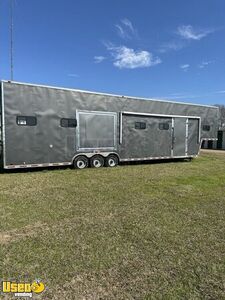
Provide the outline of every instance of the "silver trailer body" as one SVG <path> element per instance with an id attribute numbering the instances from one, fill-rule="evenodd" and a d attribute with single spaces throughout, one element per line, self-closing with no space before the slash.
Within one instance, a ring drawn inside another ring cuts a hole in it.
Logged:
<path id="1" fill-rule="evenodd" d="M 160 100 L 136 98 L 75 90 L 15 82 L 1 81 L 1 148 L 2 168 L 7 169 L 67 165 L 72 165 L 76 157 L 83 155 L 90 159 L 94 155 L 98 154 L 105 158 L 111 154 L 117 155 L 120 162 L 127 161 L 180 158 L 189 158 L 198 156 L 202 140 L 216 140 L 218 127 L 218 107 L 173 102 Z"/>

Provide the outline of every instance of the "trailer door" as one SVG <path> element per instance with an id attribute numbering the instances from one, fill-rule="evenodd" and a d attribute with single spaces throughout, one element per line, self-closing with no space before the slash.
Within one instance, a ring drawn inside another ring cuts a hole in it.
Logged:
<path id="1" fill-rule="evenodd" d="M 122 132 L 121 155 L 122 158 L 139 160 L 153 158 L 157 158 L 157 159 L 171 156 L 172 138 L 171 140 L 172 118 L 168 117 L 160 117 L 156 116 L 140 115 L 133 113 L 124 113 L 122 120 Z"/>
<path id="2" fill-rule="evenodd" d="M 173 156 L 177 157 L 184 156 L 185 156 L 186 152 L 185 150 L 186 140 L 186 118 L 180 118 L 178 117 L 173 119 L 173 133 L 172 140 Z"/>
<path id="3" fill-rule="evenodd" d="M 187 150 L 187 154 L 190 155 L 197 155 L 199 151 L 200 145 L 200 141 L 199 122 L 200 122 L 199 119 L 189 118 L 188 121 L 188 133 Z"/>
<path id="4" fill-rule="evenodd" d="M 173 124 L 172 145 L 172 156 L 175 157 L 181 157 L 186 156 L 197 155 L 199 150 L 200 143 L 199 132 L 199 118 L 190 118 L 180 117 L 176 117 L 174 118 L 173 119 Z"/>

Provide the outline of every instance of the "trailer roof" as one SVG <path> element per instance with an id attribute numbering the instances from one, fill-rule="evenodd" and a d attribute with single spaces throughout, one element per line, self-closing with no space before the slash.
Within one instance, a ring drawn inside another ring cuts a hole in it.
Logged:
<path id="1" fill-rule="evenodd" d="M 60 90 L 71 91 L 80 92 L 90 94 L 102 95 L 109 96 L 124 98 L 131 99 L 144 100 L 144 101 L 148 100 L 162 102 L 179 104 L 188 105 L 200 106 L 213 108 L 218 109 L 220 109 L 218 107 L 210 105 L 196 104 L 195 103 L 179 102 L 170 100 L 160 99 L 149 98 L 139 97 L 135 97 L 124 95 L 111 94 L 107 93 L 99 92 L 84 90 L 67 88 L 54 86 L 45 85 L 37 84 L 22 82 L 13 81 L 7 80 L 1 80 L 1 82 L 10 83 L 21 85 L 25 85 L 30 86 L 47 88 Z"/>

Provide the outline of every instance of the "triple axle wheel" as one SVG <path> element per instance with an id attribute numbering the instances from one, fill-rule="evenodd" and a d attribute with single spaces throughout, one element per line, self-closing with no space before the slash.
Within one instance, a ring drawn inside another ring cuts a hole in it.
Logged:
<path id="1" fill-rule="evenodd" d="M 73 167 L 77 169 L 83 169 L 89 166 L 93 168 L 99 168 L 104 166 L 109 167 L 115 167 L 118 165 L 119 161 L 118 157 L 116 155 L 112 154 L 104 158 L 102 155 L 96 155 L 92 156 L 89 160 L 85 155 L 80 155 L 75 158 L 73 163 Z"/>

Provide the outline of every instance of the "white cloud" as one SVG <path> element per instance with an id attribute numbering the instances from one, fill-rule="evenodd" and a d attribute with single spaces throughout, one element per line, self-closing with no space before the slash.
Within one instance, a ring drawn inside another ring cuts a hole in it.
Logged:
<path id="1" fill-rule="evenodd" d="M 198 65 L 198 66 L 200 69 L 204 69 L 206 67 L 210 64 L 214 62 L 212 61 L 203 61 L 203 62 Z"/>
<path id="2" fill-rule="evenodd" d="M 184 65 L 180 65 L 180 67 L 183 71 L 187 72 L 189 70 L 190 66 L 189 64 L 182 64 Z"/>
<path id="3" fill-rule="evenodd" d="M 101 56 L 95 56 L 94 59 L 95 64 L 96 63 L 100 63 L 104 61 L 106 58 L 107 57 Z"/>
<path id="4" fill-rule="evenodd" d="M 122 23 L 127 27 L 128 27 L 130 31 L 134 34 L 136 33 L 136 30 L 135 30 L 133 25 L 131 21 L 129 19 L 125 18 L 121 20 L 121 24 Z"/>
<path id="5" fill-rule="evenodd" d="M 120 23 L 115 25 L 118 34 L 121 38 L 126 39 L 130 39 L 136 36 L 137 36 L 137 31 L 134 27 L 132 23 L 129 19 L 125 18 L 121 20 Z"/>
<path id="6" fill-rule="evenodd" d="M 72 77 L 79 77 L 79 75 L 74 73 L 69 73 L 71 74 L 67 74 L 67 76 Z"/>
<path id="7" fill-rule="evenodd" d="M 111 47 L 107 47 L 108 49 L 111 53 L 113 55 L 114 61 L 113 63 L 115 67 L 117 67 L 121 69 L 125 68 L 130 69 L 141 68 L 146 67 L 150 67 L 158 64 L 161 63 L 161 59 L 157 58 L 159 57 L 154 58 L 152 54 L 150 52 L 142 50 L 135 51 L 134 49 L 126 47 L 126 46 L 115 47 L 109 46 Z"/>
<path id="8" fill-rule="evenodd" d="M 177 97 L 183 97 L 184 93 L 171 93 L 170 96 Z"/>
<path id="9" fill-rule="evenodd" d="M 115 26 L 117 29 L 118 34 L 120 37 L 124 39 L 129 38 L 129 36 L 125 30 L 124 31 L 123 27 L 117 24 Z"/>
<path id="10" fill-rule="evenodd" d="M 209 29 L 195 29 L 190 25 L 182 25 L 177 28 L 177 34 L 183 38 L 187 40 L 200 40 L 205 37 L 209 34 L 213 32 L 215 30 Z"/>
<path id="11" fill-rule="evenodd" d="M 209 34 L 214 32 L 217 29 L 197 29 L 190 25 L 182 25 L 177 27 L 177 29 L 174 33 L 176 34 L 176 38 L 166 43 L 162 44 L 158 51 L 161 53 L 165 53 L 172 50 L 176 51 L 180 50 L 185 47 L 188 46 L 190 41 L 193 40 L 197 41 L 200 40 L 205 37 Z"/>
<path id="12" fill-rule="evenodd" d="M 160 53 L 165 53 L 171 50 L 173 50 L 177 51 L 182 49 L 183 47 L 184 49 L 185 44 L 183 42 L 179 41 L 172 41 L 167 43 L 166 43 L 161 46 L 159 50 Z"/>
<path id="13" fill-rule="evenodd" d="M 225 94 L 225 90 L 220 90 L 222 91 L 218 91 L 215 93 L 224 94 Z"/>

